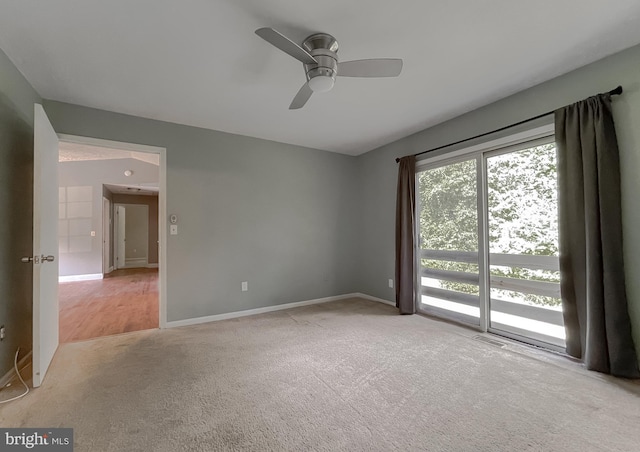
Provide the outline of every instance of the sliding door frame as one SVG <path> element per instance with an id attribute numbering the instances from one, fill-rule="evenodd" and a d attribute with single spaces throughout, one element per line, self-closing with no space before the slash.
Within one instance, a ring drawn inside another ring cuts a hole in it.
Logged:
<path id="1" fill-rule="evenodd" d="M 416 221 L 415 228 L 416 237 L 415 254 L 415 294 L 418 312 L 428 315 L 433 315 L 464 324 L 483 332 L 488 332 L 549 349 L 564 352 L 563 348 L 552 344 L 491 327 L 490 320 L 490 286 L 488 192 L 487 159 L 497 155 L 505 154 L 523 149 L 523 145 L 530 147 L 547 143 L 554 137 L 554 125 L 550 123 L 545 125 L 483 143 L 422 159 L 416 163 L 415 183 L 418 188 L 418 177 L 421 172 L 465 161 L 475 160 L 476 166 L 477 215 L 478 225 L 478 261 L 479 283 L 479 324 L 467 322 L 466 315 L 448 311 L 438 308 L 424 308 L 421 301 L 422 295 L 421 271 L 422 267 L 420 221 Z M 416 216 L 419 220 L 421 211 L 420 196 L 416 196 Z"/>
<path id="2" fill-rule="evenodd" d="M 488 313 L 482 307 L 482 292 L 479 293 L 480 319 L 480 324 L 472 323 L 467 319 L 473 318 L 466 314 L 449 311 L 436 307 L 422 308 L 421 298 L 422 296 L 422 285 L 421 281 L 422 275 L 422 244 L 419 218 L 421 210 L 420 196 L 416 195 L 416 207 L 415 217 L 417 220 L 415 226 L 415 233 L 417 238 L 415 246 L 415 267 L 416 271 L 415 296 L 417 303 L 416 307 L 418 312 L 422 314 L 440 317 L 462 323 L 486 332 L 488 324 L 482 322 L 483 316 L 488 319 Z M 447 158 L 443 156 L 439 158 L 431 159 L 424 159 L 416 163 L 416 168 L 415 183 L 417 188 L 419 173 L 429 170 L 437 169 L 450 165 L 475 160 L 476 164 L 476 194 L 478 189 L 478 184 L 481 179 L 479 172 L 482 158 L 482 153 L 478 151 L 474 151 L 469 153 L 457 154 Z M 484 286 L 481 269 L 480 258 L 480 235 L 479 235 L 478 246 L 479 287 L 481 291 Z M 478 233 L 480 234 L 483 227 L 482 221 L 478 221 Z M 480 220 L 480 205 L 478 200 L 477 210 L 478 220 Z M 419 192 L 416 188 L 416 194 Z"/>

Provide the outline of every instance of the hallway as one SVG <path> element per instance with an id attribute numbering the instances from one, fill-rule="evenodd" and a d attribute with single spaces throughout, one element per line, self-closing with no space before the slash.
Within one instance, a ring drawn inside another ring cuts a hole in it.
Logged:
<path id="1" fill-rule="evenodd" d="M 59 331 L 60 343 L 71 342 L 121 333 L 155 328 L 159 327 L 159 318 L 158 269 L 135 268 L 115 270 L 100 280 L 59 283 Z"/>

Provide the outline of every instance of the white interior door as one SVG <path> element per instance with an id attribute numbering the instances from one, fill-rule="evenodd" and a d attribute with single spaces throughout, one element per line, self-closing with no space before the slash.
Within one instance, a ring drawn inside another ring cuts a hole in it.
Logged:
<path id="1" fill-rule="evenodd" d="M 115 264 L 116 268 L 124 268 L 126 261 L 126 237 L 125 230 L 126 222 L 125 207 L 119 204 L 116 208 L 116 238 L 116 262 Z"/>
<path id="2" fill-rule="evenodd" d="M 103 274 L 109 273 L 110 269 L 110 233 L 111 217 L 110 213 L 111 207 L 110 201 L 106 198 L 103 197 Z"/>
<path id="3" fill-rule="evenodd" d="M 58 246 L 58 138 L 42 106 L 35 103 L 34 127 L 33 234 L 33 256 L 29 257 L 33 265 L 33 385 L 37 387 L 41 385 L 59 343 L 58 328 L 58 264 L 57 260 Z"/>

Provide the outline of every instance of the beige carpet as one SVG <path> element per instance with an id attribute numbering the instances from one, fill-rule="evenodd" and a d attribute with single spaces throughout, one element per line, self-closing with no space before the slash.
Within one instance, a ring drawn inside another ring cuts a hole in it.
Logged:
<path id="1" fill-rule="evenodd" d="M 514 344 L 502 348 L 474 339 L 476 332 L 419 316 L 399 316 L 393 307 L 363 300 L 347 300 L 250 317 L 176 329 L 137 332 L 60 346 L 44 385 L 21 400 L 0 407 L 0 426 L 49 427 L 74 427 L 76 451 L 215 451 L 219 450 L 288 451 L 318 450 L 327 451 L 640 451 L 640 389 L 638 385 L 587 372 L 568 360 Z"/>

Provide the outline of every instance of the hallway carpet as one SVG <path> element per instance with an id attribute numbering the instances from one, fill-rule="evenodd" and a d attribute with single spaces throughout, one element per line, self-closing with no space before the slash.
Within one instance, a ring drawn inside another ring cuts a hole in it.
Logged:
<path id="1" fill-rule="evenodd" d="M 635 383 L 611 378 L 583 370 L 579 365 L 561 357 L 509 342 L 502 348 L 476 339 L 475 331 L 420 316 L 399 316 L 393 307 L 357 298 L 219 322 L 164 330 L 150 330 L 61 345 L 43 385 L 16 402 L 0 406 L 0 424 L 4 427 L 74 427 L 76 452 L 189 451 L 492 451 L 632 451 L 640 449 L 640 387 Z"/>

